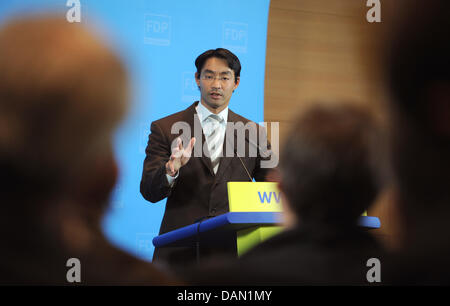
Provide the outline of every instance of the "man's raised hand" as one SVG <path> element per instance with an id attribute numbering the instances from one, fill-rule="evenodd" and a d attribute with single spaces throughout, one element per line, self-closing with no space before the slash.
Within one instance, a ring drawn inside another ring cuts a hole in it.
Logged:
<path id="1" fill-rule="evenodd" d="M 192 137 L 187 147 L 185 148 L 183 147 L 181 139 L 179 137 L 175 140 L 177 141 L 175 148 L 172 149 L 172 153 L 169 160 L 166 164 L 166 173 L 173 177 L 177 174 L 178 170 L 186 164 L 189 160 L 191 156 L 194 145 L 196 140 L 195 137 Z"/>

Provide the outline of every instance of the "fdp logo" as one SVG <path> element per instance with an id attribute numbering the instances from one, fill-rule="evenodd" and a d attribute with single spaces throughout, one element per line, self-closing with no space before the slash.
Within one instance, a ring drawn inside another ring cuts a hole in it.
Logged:
<path id="1" fill-rule="evenodd" d="M 145 30 L 144 43 L 149 44 L 163 46 L 169 46 L 171 39 L 171 18 L 170 16 L 151 14 L 145 14 Z"/>
<path id="2" fill-rule="evenodd" d="M 232 22 L 223 22 L 223 47 L 225 48 L 234 50 L 234 51 L 243 53 L 247 52 L 248 34 L 248 24 L 244 23 Z"/>
<path id="3" fill-rule="evenodd" d="M 199 95 L 198 85 L 196 83 L 195 76 L 195 72 L 191 71 L 189 72 L 183 72 L 182 75 L 182 101 L 185 102 L 192 102 L 198 99 Z"/>

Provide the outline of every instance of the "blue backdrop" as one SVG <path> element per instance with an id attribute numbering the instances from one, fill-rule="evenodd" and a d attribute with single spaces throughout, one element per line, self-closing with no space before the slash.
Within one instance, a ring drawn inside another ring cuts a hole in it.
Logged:
<path id="1" fill-rule="evenodd" d="M 265 54 L 269 0 L 134 0 L 81 0 L 81 22 L 96 28 L 112 45 L 122 57 L 128 69 L 132 85 L 132 107 L 126 119 L 117 132 L 115 147 L 121 173 L 118 184 L 112 194 L 110 208 L 103 221 L 104 231 L 111 242 L 143 259 L 151 260 L 154 249 L 151 241 L 158 233 L 165 206 L 165 200 L 153 204 L 143 199 L 139 192 L 139 186 L 150 124 L 154 120 L 186 108 L 200 97 L 194 78 L 196 57 L 206 50 L 221 47 L 229 49 L 239 57 L 242 65 L 240 86 L 233 95 L 230 104 L 232 110 L 256 122 L 263 122 Z M 19 14 L 53 11 L 64 16 L 70 8 L 66 5 L 67 0 L 12 0 L 0 2 L 0 21 Z"/>

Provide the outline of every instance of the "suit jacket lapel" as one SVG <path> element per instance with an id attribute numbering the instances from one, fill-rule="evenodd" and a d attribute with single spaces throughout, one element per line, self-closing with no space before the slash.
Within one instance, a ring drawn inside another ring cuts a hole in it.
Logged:
<path id="1" fill-rule="evenodd" d="M 204 144 L 206 143 L 206 139 L 201 126 L 197 113 L 195 109 L 199 102 L 195 102 L 194 104 L 189 107 L 186 111 L 186 121 L 191 128 L 191 137 L 196 137 L 196 142 L 194 146 L 194 150 L 193 154 L 191 158 L 199 158 L 204 165 L 213 176 L 215 175 L 213 170 L 211 161 L 209 157 L 206 157 L 203 151 Z M 201 142 L 200 140 L 201 137 Z"/>
<path id="2" fill-rule="evenodd" d="M 236 132 L 234 129 L 231 131 L 226 130 L 226 133 L 231 132 L 233 133 L 233 136 L 229 135 L 226 134 L 224 138 L 223 147 L 223 153 L 220 161 L 218 170 L 216 174 L 216 180 L 218 180 L 223 176 L 232 160 L 234 158 L 235 153 L 233 151 L 233 157 L 226 157 L 226 152 L 227 146 L 231 145 L 235 147 L 236 139 Z M 234 112 L 232 112 L 229 108 L 228 113 L 228 117 L 227 121 L 232 123 L 236 122 L 236 117 Z M 231 141 L 235 142 L 233 144 L 229 143 Z"/>

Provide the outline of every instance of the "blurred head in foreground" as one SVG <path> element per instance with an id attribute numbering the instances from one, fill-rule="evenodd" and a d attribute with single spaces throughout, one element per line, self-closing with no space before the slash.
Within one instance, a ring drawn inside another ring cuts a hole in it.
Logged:
<path id="1" fill-rule="evenodd" d="M 450 2 L 445 0 L 433 0 L 429 1 L 407 1 L 403 14 L 395 18 L 386 50 L 387 85 L 392 96 L 391 106 L 393 115 L 392 162 L 399 190 L 399 200 L 406 236 L 403 245 L 404 256 L 394 266 L 400 277 L 399 282 L 426 283 L 441 284 L 448 283 L 450 244 L 450 232 L 447 225 L 450 212 L 450 32 Z M 406 266 L 404 271 L 399 271 L 399 263 Z"/>
<path id="2" fill-rule="evenodd" d="M 448 15 L 450 8 L 450 2 L 443 0 L 432 0 L 430 1 L 408 1 L 404 14 L 396 19 L 386 52 L 387 62 L 387 79 L 392 98 L 391 104 L 394 116 L 393 143 L 393 164 L 402 196 L 405 201 L 404 213 L 411 221 L 418 216 L 424 221 L 425 214 L 435 213 L 442 209 L 449 209 L 450 205 L 450 60 L 450 19 Z M 410 224 L 414 229 L 418 225 Z"/>
<path id="3" fill-rule="evenodd" d="M 117 169 L 112 149 L 113 132 L 125 114 L 127 107 L 127 76 L 121 61 L 106 46 L 81 25 L 68 23 L 64 19 L 50 16 L 40 16 L 14 20 L 0 27 L 0 164 L 2 212 L 0 218 L 2 249 L 0 265 L 2 283 L 66 283 L 66 261 L 72 257 L 80 259 L 83 273 L 81 283 L 126 283 L 139 282 L 144 275 L 153 273 L 154 278 L 148 277 L 147 282 L 161 283 L 164 279 L 151 269 L 145 270 L 139 264 L 145 264 L 111 247 L 102 235 L 100 222 L 117 176 Z M 128 269 L 123 274 L 117 271 L 121 266 Z"/>
<path id="4" fill-rule="evenodd" d="M 379 139 L 379 128 L 370 112 L 362 108 L 348 104 L 337 104 L 333 106 L 322 106 L 318 104 L 308 109 L 296 120 L 291 132 L 288 137 L 280 159 L 280 167 L 281 179 L 280 188 L 285 195 L 286 205 L 285 210 L 291 223 L 308 224 L 327 224 L 339 226 L 356 226 L 357 219 L 369 206 L 377 196 L 379 187 L 375 171 L 374 156 L 375 145 Z"/>

